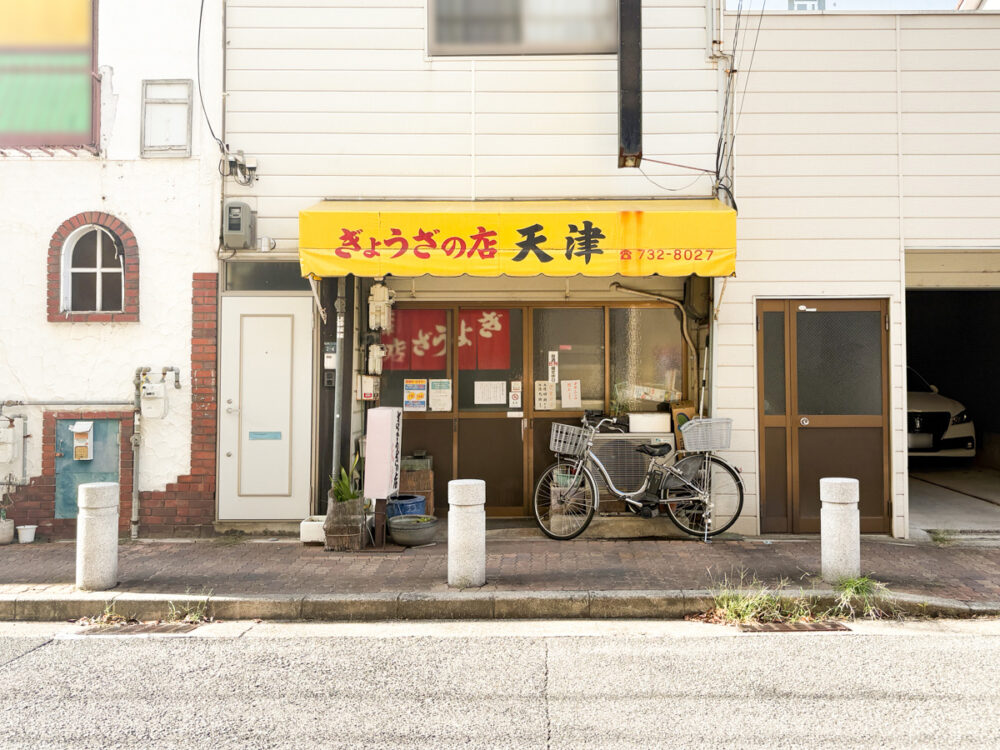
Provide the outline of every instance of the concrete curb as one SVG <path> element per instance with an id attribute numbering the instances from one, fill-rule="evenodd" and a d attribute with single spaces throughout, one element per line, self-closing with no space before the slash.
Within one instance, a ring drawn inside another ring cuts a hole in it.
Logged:
<path id="1" fill-rule="evenodd" d="M 706 590 L 514 591 L 463 590 L 459 591 L 317 595 L 295 595 L 201 596 L 122 592 L 77 592 L 57 595 L 25 594 L 0 596 L 0 620 L 54 621 L 93 617 L 113 606 L 117 613 L 145 620 L 168 619 L 172 608 L 204 608 L 208 615 L 221 620 L 263 619 L 277 621 L 301 620 L 344 621 L 508 619 L 681 619 L 686 615 L 702 613 L 712 606 L 712 593 Z M 1000 602 L 972 602 L 904 593 L 893 593 L 887 601 L 906 616 L 964 618 L 975 616 L 1000 615 Z M 806 597 L 823 607 L 832 606 L 837 596 L 831 588 L 782 593 L 787 599 Z"/>

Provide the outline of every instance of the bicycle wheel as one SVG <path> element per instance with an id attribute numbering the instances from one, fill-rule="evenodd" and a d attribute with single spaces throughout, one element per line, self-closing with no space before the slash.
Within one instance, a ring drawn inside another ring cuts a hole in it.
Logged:
<path id="1" fill-rule="evenodd" d="M 559 540 L 573 539 L 585 530 L 595 514 L 595 499 L 597 495 L 597 488 L 592 474 L 584 467 L 577 468 L 575 463 L 560 461 L 545 470 L 536 485 L 533 504 L 536 521 L 543 532 L 551 538 Z"/>
<path id="2" fill-rule="evenodd" d="M 674 477 L 668 478 L 665 489 L 668 515 L 676 526 L 686 533 L 696 536 L 704 536 L 708 524 L 708 536 L 714 536 L 727 530 L 735 523 L 741 511 L 743 502 L 743 485 L 735 471 L 730 465 L 717 457 L 700 454 L 684 457 L 673 466 L 691 486 Z"/>

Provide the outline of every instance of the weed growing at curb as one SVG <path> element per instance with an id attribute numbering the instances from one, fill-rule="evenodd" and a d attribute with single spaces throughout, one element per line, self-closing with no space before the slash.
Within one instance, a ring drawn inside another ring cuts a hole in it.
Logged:
<path id="1" fill-rule="evenodd" d="M 887 586 L 869 576 L 842 579 L 834 586 L 837 597 L 832 607 L 822 608 L 816 598 L 808 595 L 800 589 L 797 595 L 789 592 L 787 579 L 782 579 L 775 585 L 768 585 L 741 569 L 738 578 L 726 576 L 712 588 L 713 606 L 709 611 L 690 618 L 717 624 L 796 622 L 837 619 L 841 620 L 901 618 L 902 612 L 891 603 Z"/>
<path id="2" fill-rule="evenodd" d="M 927 533 L 933 543 L 939 546 L 946 546 L 950 544 L 955 540 L 952 534 L 946 530 L 936 529 L 928 529 Z"/>
<path id="3" fill-rule="evenodd" d="M 208 604 L 208 599 L 211 595 L 211 590 L 203 591 L 202 596 L 207 597 L 203 600 L 180 604 L 176 604 L 172 601 L 168 601 L 168 614 L 163 622 L 176 623 L 188 623 L 199 624 L 211 621 L 207 614 Z M 185 593 L 190 596 L 190 589 Z"/>
<path id="4" fill-rule="evenodd" d="M 790 596 L 786 593 L 787 581 L 783 579 L 774 587 L 762 583 L 755 576 L 748 578 L 747 571 L 740 571 L 738 580 L 731 580 L 729 576 L 724 576 L 721 582 L 712 588 L 714 609 L 697 618 L 711 623 L 736 624 L 751 622 L 775 622 L 813 620 L 813 602 L 800 591 L 798 596 Z"/>
<path id="5" fill-rule="evenodd" d="M 889 602 L 887 585 L 868 576 L 845 578 L 837 582 L 834 587 L 839 596 L 834 605 L 826 614 L 827 618 L 848 619 L 876 619 L 899 618 L 902 613 Z"/>
<path id="6" fill-rule="evenodd" d="M 101 614 L 91 617 L 83 617 L 76 620 L 75 623 L 81 626 L 89 626 L 110 627 L 136 623 L 139 621 L 135 617 L 122 615 L 117 613 L 115 607 L 115 602 L 110 602 Z"/>

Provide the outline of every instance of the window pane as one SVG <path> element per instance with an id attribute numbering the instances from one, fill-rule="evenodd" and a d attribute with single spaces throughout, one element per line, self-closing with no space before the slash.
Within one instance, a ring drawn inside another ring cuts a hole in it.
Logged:
<path id="1" fill-rule="evenodd" d="M 308 280 L 302 277 L 299 262 L 230 262 L 225 264 L 225 290 L 230 291 L 307 291 L 311 288 Z"/>
<path id="2" fill-rule="evenodd" d="M 122 266 L 121 255 L 116 242 L 107 232 L 101 231 L 101 264 L 102 268 L 119 268 Z"/>
<path id="3" fill-rule="evenodd" d="M 96 247 L 98 230 L 93 230 L 87 232 L 78 238 L 73 248 L 72 265 L 75 268 L 94 268 L 96 265 Z"/>
<path id="4" fill-rule="evenodd" d="M 146 99 L 180 99 L 186 102 L 189 96 L 190 86 L 188 82 L 177 82 L 173 83 L 163 82 L 153 82 L 151 81 L 146 83 Z"/>
<path id="5" fill-rule="evenodd" d="M 882 314 L 877 311 L 811 311 L 796 313 L 797 336 L 798 410 L 800 414 L 825 415 L 877 415 L 882 413 L 882 365 L 881 346 Z"/>
<path id="6" fill-rule="evenodd" d="M 611 355 L 613 407 L 618 411 L 640 412 L 657 411 L 660 405 L 682 398 L 683 372 L 683 342 L 680 313 L 676 309 L 654 308 L 614 308 L 609 311 Z"/>
<path id="7" fill-rule="evenodd" d="M 121 311 L 122 307 L 122 274 L 119 272 L 105 273 L 102 274 L 102 300 L 101 311 Z"/>
<path id="8" fill-rule="evenodd" d="M 70 310 L 75 311 L 96 311 L 96 272 L 72 272 L 71 277 L 71 301 Z"/>
<path id="9" fill-rule="evenodd" d="M 475 0 L 431 0 L 432 37 L 429 43 L 433 54 L 489 54 L 614 53 L 617 48 L 617 0 Z"/>
<path id="10" fill-rule="evenodd" d="M 458 335 L 458 357 L 459 375 L 458 392 L 459 408 L 465 411 L 507 411 L 513 381 L 521 384 L 523 398 L 525 385 L 523 375 L 523 312 L 518 309 L 466 309 L 459 311 Z"/>
<path id="11" fill-rule="evenodd" d="M 143 136 L 143 148 L 173 148 L 179 150 L 186 150 L 188 143 L 189 106 L 186 101 L 182 103 L 146 103 L 145 108 L 145 116 Z"/>
<path id="12" fill-rule="evenodd" d="M 785 352 L 784 329 L 784 313 L 780 311 L 768 311 L 763 313 L 763 367 L 764 389 L 764 412 L 768 415 L 785 415 Z"/>
<path id="13" fill-rule="evenodd" d="M 536 380 L 554 380 L 559 382 L 579 380 L 581 385 L 582 409 L 604 409 L 605 382 L 604 359 L 604 312 L 602 308 L 550 308 L 533 310 L 533 358 L 534 376 Z M 556 386 L 556 408 L 562 410 L 561 385 Z M 557 362 L 555 372 L 550 373 L 549 363 L 552 358 Z M 534 382 L 528 395 L 534 399 Z M 577 411 L 581 407 L 569 407 Z"/>
<path id="14" fill-rule="evenodd" d="M 380 383 L 380 406 L 403 406 L 404 379 L 432 379 L 449 378 L 448 367 L 451 340 L 449 311 L 438 309 L 392 309 L 389 330 L 383 332 L 381 342 L 387 349 L 387 354 L 383 362 L 383 371 Z"/>

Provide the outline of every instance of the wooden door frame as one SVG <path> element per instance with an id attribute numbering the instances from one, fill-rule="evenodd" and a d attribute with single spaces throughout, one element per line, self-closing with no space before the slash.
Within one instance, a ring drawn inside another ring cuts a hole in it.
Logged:
<path id="1" fill-rule="evenodd" d="M 892 510 L 891 419 L 889 348 L 889 299 L 885 297 L 872 298 L 804 298 L 758 299 L 756 305 L 757 389 L 760 507 L 758 512 L 759 522 L 763 525 L 763 500 L 766 495 L 765 446 L 764 432 L 766 427 L 784 426 L 786 451 L 786 508 L 787 528 L 790 533 L 811 533 L 820 529 L 803 528 L 799 515 L 800 485 L 798 472 L 799 460 L 798 420 L 803 416 L 808 416 L 811 425 L 818 428 L 844 426 L 877 427 L 882 429 L 882 464 L 883 468 L 882 515 L 876 522 L 861 520 L 862 533 L 891 533 Z M 878 311 L 884 321 L 880 328 L 880 340 L 882 383 L 882 415 L 854 415 L 846 416 L 800 415 L 798 411 L 798 381 L 794 364 L 797 360 L 797 314 L 799 305 L 807 305 L 818 311 Z M 785 413 L 781 415 L 766 415 L 764 408 L 763 312 L 784 312 Z"/>

